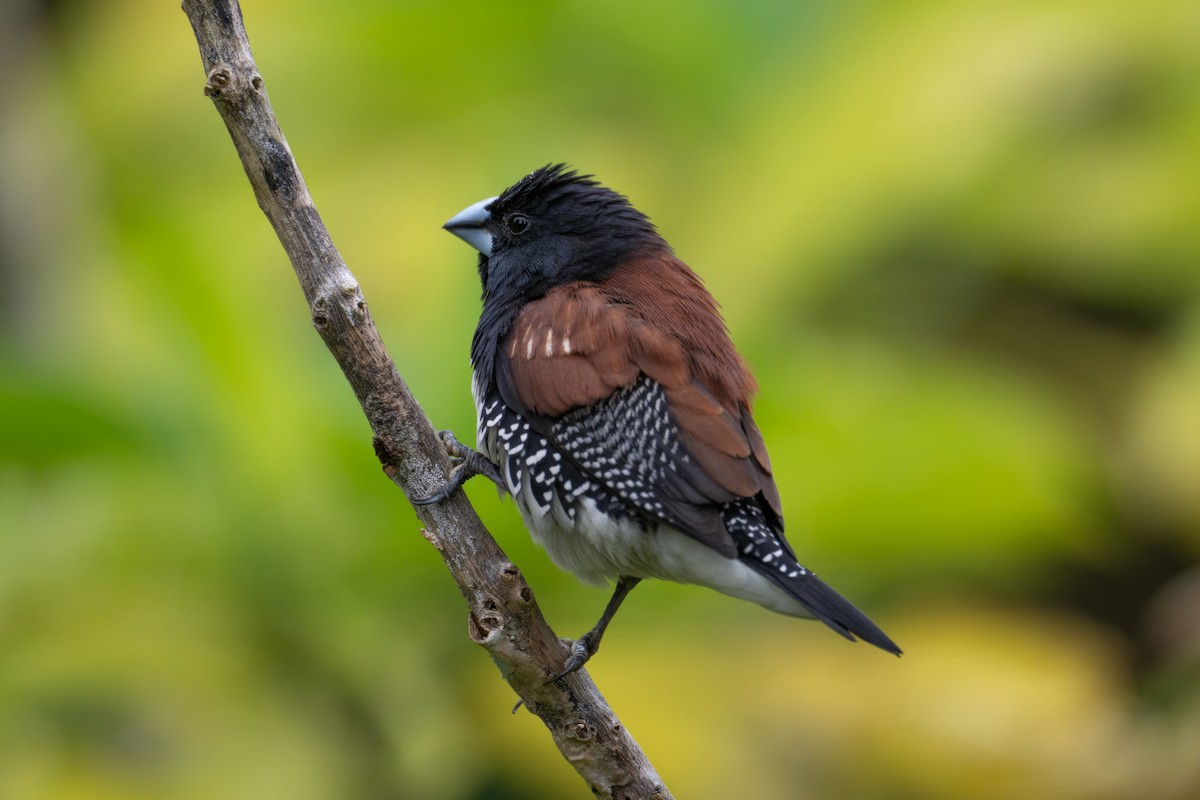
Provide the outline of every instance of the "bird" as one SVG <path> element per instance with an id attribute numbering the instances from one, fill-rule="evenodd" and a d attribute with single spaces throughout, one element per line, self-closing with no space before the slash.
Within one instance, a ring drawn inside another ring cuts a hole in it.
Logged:
<path id="1" fill-rule="evenodd" d="M 456 462 L 445 485 L 416 504 L 443 502 L 475 474 L 486 475 L 513 498 L 531 535 L 556 565 L 590 584 L 616 586 L 597 625 L 573 642 L 562 669 L 548 679 L 552 683 L 581 668 L 596 653 L 607 626 L 632 588 L 650 578 L 704 586 L 785 615 L 819 620 L 850 641 L 862 640 L 897 656 L 902 651 L 874 622 L 802 564 L 785 536 L 781 504 L 765 442 L 751 412 L 758 384 L 733 344 L 717 304 L 698 276 L 675 253 L 650 220 L 623 195 L 560 163 L 538 168 L 496 196 L 472 204 L 448 220 L 443 228 L 477 249 L 483 308 L 470 347 L 473 397 L 477 414 L 476 451 L 443 430 L 441 440 Z"/>

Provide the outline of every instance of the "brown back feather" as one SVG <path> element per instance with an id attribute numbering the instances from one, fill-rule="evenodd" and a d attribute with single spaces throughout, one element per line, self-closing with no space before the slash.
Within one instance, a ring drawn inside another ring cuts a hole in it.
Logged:
<path id="1" fill-rule="evenodd" d="M 667 402 L 686 448 L 702 470 L 727 496 L 713 497 L 714 503 L 762 493 L 778 519 L 782 515 L 764 442 L 749 412 L 756 383 L 730 340 L 714 300 L 688 267 L 669 253 L 655 253 L 616 269 L 601 285 L 579 282 L 557 287 L 542 298 L 526 305 L 516 319 L 506 350 L 515 389 L 521 402 L 533 413 L 550 418 L 599 402 L 644 374 L 664 387 Z"/>

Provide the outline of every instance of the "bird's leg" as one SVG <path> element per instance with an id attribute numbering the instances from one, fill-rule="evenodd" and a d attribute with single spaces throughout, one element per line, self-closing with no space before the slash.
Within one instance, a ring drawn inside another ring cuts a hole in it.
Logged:
<path id="1" fill-rule="evenodd" d="M 443 446 L 455 465 L 451 470 L 448 481 L 438 490 L 426 497 L 410 499 L 413 504 L 421 506 L 439 503 L 447 499 L 469 479 L 477 475 L 482 475 L 490 479 L 503 491 L 508 491 L 498 468 L 487 457 L 458 441 L 451 431 L 443 430 L 438 435 Z"/>
<path id="2" fill-rule="evenodd" d="M 605 630 L 627 595 L 642 579 L 637 577 L 621 576 L 617 582 L 615 590 L 597 624 L 573 643 L 571 653 L 565 663 L 563 670 L 545 682 L 552 683 L 578 670 L 596 653 Z"/>

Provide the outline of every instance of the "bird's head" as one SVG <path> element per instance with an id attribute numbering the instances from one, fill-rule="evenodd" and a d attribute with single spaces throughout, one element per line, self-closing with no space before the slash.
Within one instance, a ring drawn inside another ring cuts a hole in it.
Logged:
<path id="1" fill-rule="evenodd" d="M 473 204 L 449 220 L 443 227 L 480 251 L 479 272 L 485 299 L 519 296 L 527 300 L 539 297 L 555 286 L 574 281 L 599 281 L 617 266 L 634 256 L 670 250 L 650 221 L 623 196 L 557 163 L 538 169 L 497 196 Z"/>

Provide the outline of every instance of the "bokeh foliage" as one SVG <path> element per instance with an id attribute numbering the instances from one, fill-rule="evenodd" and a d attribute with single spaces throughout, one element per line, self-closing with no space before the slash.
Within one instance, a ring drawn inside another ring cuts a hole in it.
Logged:
<path id="1" fill-rule="evenodd" d="M 702 591 L 659 584 L 637 589 L 591 671 L 678 797 L 1168 799 L 1200 795 L 1200 6 L 1186 0 L 1075 2 L 473 2 L 246 0 L 244 13 L 271 98 L 315 197 L 405 376 L 437 425 L 468 434 L 473 425 L 466 358 L 479 293 L 470 251 L 438 229 L 447 216 L 546 162 L 566 160 L 631 196 L 710 285 L 763 388 L 757 415 L 771 447 L 793 539 L 807 563 L 870 611 L 907 651 L 899 662 L 806 625 Z M 191 30 L 174 2 L 10 0 L 0 17 L 0 537 L 0 798 L 552 798 L 585 792 L 531 715 L 509 716 L 510 693 L 465 634 L 464 607 L 402 498 L 379 473 L 360 412 L 309 324 L 298 290 L 207 99 Z M 487 485 L 468 490 L 562 634 L 586 630 L 606 598 L 553 569 Z"/>

